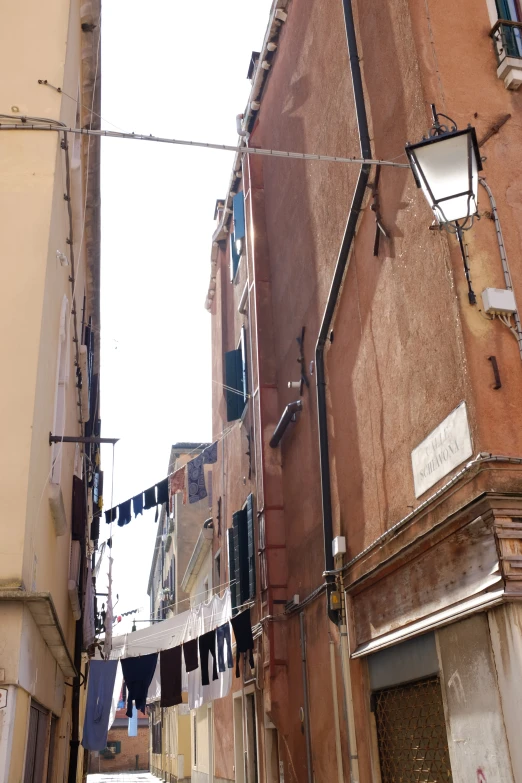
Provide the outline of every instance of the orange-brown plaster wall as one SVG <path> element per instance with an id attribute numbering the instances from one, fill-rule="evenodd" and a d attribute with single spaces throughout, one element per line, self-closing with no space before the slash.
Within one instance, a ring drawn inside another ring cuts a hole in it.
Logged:
<path id="1" fill-rule="evenodd" d="M 429 229 L 433 217 L 408 170 L 382 168 L 379 190 L 382 220 L 391 238 L 381 240 L 379 256 L 374 258 L 375 219 L 368 192 L 333 325 L 334 340 L 326 350 L 334 523 L 334 533 L 347 536 L 348 557 L 355 555 L 415 507 L 410 451 L 462 401 L 466 399 L 475 454 L 485 450 L 522 456 L 522 422 L 518 400 L 522 365 L 515 340 L 503 325 L 485 319 L 479 294 L 485 286 L 505 287 L 486 192 L 479 194 L 481 219 L 466 236 L 477 306 L 470 307 L 460 254 L 454 238 Z M 379 4 L 354 1 L 373 153 L 377 157 L 403 161 L 404 144 L 422 138 L 430 124 L 429 104 L 433 102 L 462 126 L 475 123 L 479 138 L 505 113 L 513 116 L 483 148 L 485 173 L 497 200 L 517 296 L 522 303 L 520 163 L 518 149 L 522 94 L 508 92 L 497 78 L 486 2 L 384 0 Z M 297 337 L 305 325 L 305 361 L 309 368 L 358 173 L 358 166 L 265 158 L 248 160 L 244 187 L 251 188 L 249 199 L 263 299 L 259 335 L 252 334 L 254 357 L 258 338 L 261 375 L 273 376 L 278 414 L 299 395 L 286 384 L 299 378 Z M 341 3 L 337 0 L 291 0 L 250 145 L 347 156 L 360 154 Z M 324 561 L 315 384 L 313 373 L 296 424 L 290 425 L 277 452 L 264 455 L 267 477 L 281 470 L 281 536 L 286 545 L 287 596 L 305 597 L 323 581 Z M 324 596 L 306 608 L 314 771 L 321 780 L 336 777 L 329 656 L 329 631 L 339 641 L 326 616 Z M 281 747 L 289 780 L 293 763 L 299 780 L 305 779 L 305 745 L 298 713 L 303 703 L 298 618 L 278 623 L 278 633 L 285 636 L 288 688 L 265 675 L 265 704 L 282 701 L 276 724 L 288 744 Z M 214 378 L 222 380 L 222 354 L 236 345 L 241 321 L 236 308 L 245 280 L 230 286 L 226 253 L 220 256 L 212 329 Z M 228 437 L 214 475 L 215 499 L 223 493 L 223 534 L 247 489 L 244 439 L 239 430 Z M 365 661 L 352 662 L 361 780 L 372 780 Z M 222 701 L 221 737 L 216 748 L 216 774 L 230 778 L 233 740 L 230 703 Z M 224 428 L 224 404 L 219 392 L 214 395 L 214 437 Z M 489 356 L 497 356 L 503 385 L 495 392 Z M 269 405 L 264 411 L 270 422 L 275 414 Z M 222 538 L 222 562 L 226 562 L 226 542 Z M 249 368 L 257 386 L 258 367 Z M 259 471 L 260 442 L 255 445 Z M 250 278 L 256 272 L 249 257 Z M 339 686 L 341 716 L 345 714 Z"/>

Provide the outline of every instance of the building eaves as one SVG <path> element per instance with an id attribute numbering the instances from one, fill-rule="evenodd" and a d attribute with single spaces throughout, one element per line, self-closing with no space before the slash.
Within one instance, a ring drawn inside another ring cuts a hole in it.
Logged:
<path id="1" fill-rule="evenodd" d="M 247 146 L 248 137 L 252 129 L 261 107 L 261 101 L 270 70 L 277 50 L 281 29 L 287 17 L 286 9 L 289 4 L 290 0 L 273 0 L 269 20 L 262 47 L 255 68 L 249 69 L 249 74 L 252 74 L 252 86 L 245 111 L 241 118 L 241 129 L 237 144 L 238 148 Z M 239 148 L 234 160 L 226 198 L 216 202 L 215 218 L 216 217 L 219 203 L 223 203 L 223 213 L 220 221 L 212 237 L 211 256 L 211 267 L 210 280 L 205 304 L 205 308 L 210 312 L 216 289 L 217 259 L 219 243 L 226 240 L 230 232 L 230 223 L 232 216 L 232 209 L 233 197 L 238 192 L 242 175 L 241 163 L 243 155 Z"/>

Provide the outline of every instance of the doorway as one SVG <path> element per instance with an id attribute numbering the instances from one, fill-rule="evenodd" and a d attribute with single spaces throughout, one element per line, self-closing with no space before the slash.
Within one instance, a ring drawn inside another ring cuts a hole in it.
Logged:
<path id="1" fill-rule="evenodd" d="M 44 769 L 47 744 L 48 720 L 49 715 L 48 711 L 36 702 L 31 701 L 28 733 L 26 751 L 24 783 L 43 783 L 44 779 Z"/>

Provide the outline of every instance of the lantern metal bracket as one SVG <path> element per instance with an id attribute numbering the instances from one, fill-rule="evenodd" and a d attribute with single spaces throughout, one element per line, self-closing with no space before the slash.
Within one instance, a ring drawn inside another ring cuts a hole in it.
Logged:
<path id="1" fill-rule="evenodd" d="M 432 113 L 433 124 L 429 131 L 429 136 L 432 137 L 445 134 L 445 133 L 457 131 L 457 125 L 453 119 L 442 113 L 437 112 L 436 109 L 435 104 L 430 104 L 431 113 Z M 442 117 L 451 123 L 451 128 L 446 125 L 439 122 L 439 117 Z"/>
<path id="2" fill-rule="evenodd" d="M 119 438 L 106 438 L 91 436 L 60 436 L 49 433 L 49 445 L 53 445 L 55 443 L 72 443 L 95 444 L 100 444 L 107 443 L 113 445 L 119 441 Z"/>

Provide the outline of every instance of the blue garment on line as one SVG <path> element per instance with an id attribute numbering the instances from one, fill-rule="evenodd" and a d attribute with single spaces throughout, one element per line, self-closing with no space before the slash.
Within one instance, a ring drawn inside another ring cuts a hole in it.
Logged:
<path id="1" fill-rule="evenodd" d="M 143 493 L 140 493 L 132 498 L 133 512 L 136 518 L 139 514 L 143 514 Z"/>
<path id="2" fill-rule="evenodd" d="M 217 462 L 217 453 L 218 441 L 215 441 L 214 443 L 202 451 L 204 465 L 205 464 L 213 464 Z"/>
<path id="3" fill-rule="evenodd" d="M 128 723 L 128 737 L 134 737 L 138 735 L 138 712 L 135 705 L 133 707 L 133 711 L 132 718 L 129 718 Z"/>
<path id="4" fill-rule="evenodd" d="M 207 492 L 205 484 L 204 467 L 203 469 L 204 459 L 203 454 L 201 454 L 193 460 L 187 463 L 188 486 L 189 492 L 189 503 L 195 503 L 207 497 Z"/>
<path id="5" fill-rule="evenodd" d="M 158 653 L 153 653 L 147 655 L 122 659 L 121 664 L 125 683 L 127 687 L 127 709 L 126 713 L 127 717 L 132 718 L 133 700 L 137 708 L 146 714 L 146 701 L 148 690 L 155 672 L 158 657 Z"/>
<path id="6" fill-rule="evenodd" d="M 87 698 L 83 731 L 82 746 L 88 750 L 101 751 L 106 747 L 112 701 L 118 661 L 114 660 L 107 661 L 91 660 L 89 668 Z"/>

